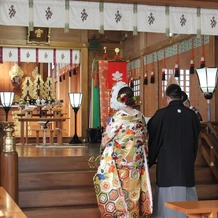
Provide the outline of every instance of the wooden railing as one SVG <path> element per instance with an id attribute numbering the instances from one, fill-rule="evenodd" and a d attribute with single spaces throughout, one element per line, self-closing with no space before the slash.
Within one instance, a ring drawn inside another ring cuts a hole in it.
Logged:
<path id="1" fill-rule="evenodd" d="M 177 202 L 165 202 L 165 206 L 171 209 L 176 210 L 187 215 L 188 218 L 217 218 L 218 216 L 218 200 L 207 200 L 203 201 L 195 201 Z"/>
<path id="2" fill-rule="evenodd" d="M 22 211 L 16 203 L 11 197 L 6 190 L 2 187 L 0 187 L 0 217 L 9 218 L 9 217 L 18 218 L 27 218 L 27 217 Z"/>
<path id="3" fill-rule="evenodd" d="M 199 143 L 200 149 L 199 149 L 201 153 L 205 159 L 208 165 L 212 171 L 217 180 L 218 180 L 218 122 L 202 122 L 202 130 L 200 134 L 200 139 Z"/>

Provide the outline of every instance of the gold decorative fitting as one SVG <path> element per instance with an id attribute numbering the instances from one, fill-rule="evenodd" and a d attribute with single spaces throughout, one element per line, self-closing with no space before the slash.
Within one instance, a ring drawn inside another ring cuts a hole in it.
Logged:
<path id="1" fill-rule="evenodd" d="M 24 75 L 24 73 L 22 69 L 21 70 L 21 66 L 20 68 L 16 63 L 11 69 L 9 72 L 9 77 L 10 75 L 11 80 L 16 76 L 20 77 L 21 79 Z"/>
<path id="2" fill-rule="evenodd" d="M 3 142 L 3 150 L 1 151 L 6 152 L 14 152 L 15 150 L 15 140 L 13 135 L 14 129 L 12 124 L 8 123 L 7 123 L 6 127 L 4 129 L 5 134 Z"/>
<path id="3" fill-rule="evenodd" d="M 120 50 L 119 48 L 115 48 L 115 52 L 117 56 Z"/>
<path id="4" fill-rule="evenodd" d="M 35 67 L 33 71 L 32 70 L 32 75 L 35 79 L 36 77 L 39 73 L 38 70 L 39 72 L 38 67 Z"/>

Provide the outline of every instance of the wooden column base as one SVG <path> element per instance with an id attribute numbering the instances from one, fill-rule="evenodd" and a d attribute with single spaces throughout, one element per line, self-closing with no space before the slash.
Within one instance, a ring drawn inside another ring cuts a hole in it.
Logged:
<path id="1" fill-rule="evenodd" d="M 11 151 L 13 152 L 2 152 L 1 155 L 1 185 L 8 193 L 15 202 L 18 203 L 18 153 L 15 151 Z"/>

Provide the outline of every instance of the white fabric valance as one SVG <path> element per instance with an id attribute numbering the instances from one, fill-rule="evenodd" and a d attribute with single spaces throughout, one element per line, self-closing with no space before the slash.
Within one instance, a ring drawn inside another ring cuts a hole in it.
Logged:
<path id="1" fill-rule="evenodd" d="M 0 0 L 0 25 L 23 26 L 28 26 L 31 30 L 32 26 L 39 27 L 64 28 L 66 32 L 70 29 L 88 29 L 99 30 L 101 33 L 105 30 L 111 30 L 134 31 L 134 33 L 141 32 L 173 33 L 178 34 L 195 34 L 218 35 L 218 10 L 211 9 L 179 7 L 159 6 L 152 6 L 136 4 L 123 4 L 96 2 L 61 0 Z"/>
<path id="2" fill-rule="evenodd" d="M 197 32 L 197 9 L 191 8 L 182 8 L 170 7 L 170 31 L 173 35 L 174 33 L 181 34 L 196 34 Z"/>
<path id="3" fill-rule="evenodd" d="M 137 17 L 138 29 L 139 32 L 153 32 L 164 33 L 166 30 L 166 24 L 165 7 L 163 6 L 158 7 L 154 6 L 151 6 L 141 5 L 138 9 Z"/>
<path id="4" fill-rule="evenodd" d="M 1 58 L 0 62 L 34 62 L 39 63 L 37 62 L 44 63 L 52 63 L 57 64 L 55 63 L 68 64 L 80 64 L 80 50 L 75 50 L 67 49 L 69 50 L 57 49 L 51 49 L 31 48 L 12 48 L 4 47 L 0 49 L 1 53 L 0 58 Z"/>

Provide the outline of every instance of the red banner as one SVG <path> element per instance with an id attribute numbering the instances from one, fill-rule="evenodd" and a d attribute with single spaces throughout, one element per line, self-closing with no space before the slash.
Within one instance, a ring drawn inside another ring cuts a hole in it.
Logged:
<path id="1" fill-rule="evenodd" d="M 100 100 L 100 111 L 101 123 L 101 127 L 106 127 L 108 121 L 109 113 L 109 97 L 110 99 L 109 91 L 107 87 L 107 83 L 108 65 L 108 61 L 104 60 L 99 60 L 99 82 Z"/>
<path id="2" fill-rule="evenodd" d="M 117 61 L 109 61 L 108 64 L 108 89 L 112 89 L 112 86 L 116 83 L 120 81 L 122 81 L 128 83 L 127 72 L 127 63 L 124 61 L 121 62 Z"/>

